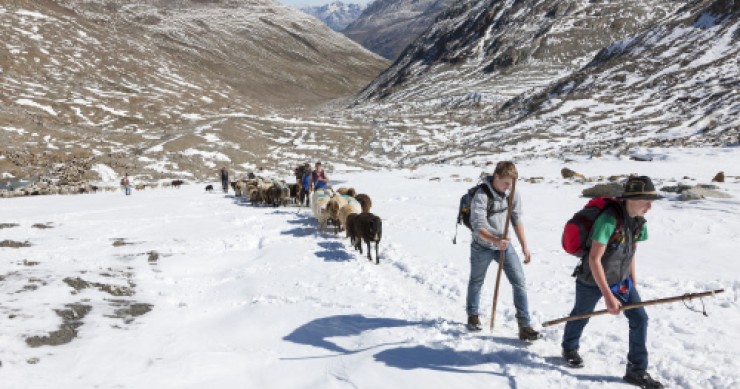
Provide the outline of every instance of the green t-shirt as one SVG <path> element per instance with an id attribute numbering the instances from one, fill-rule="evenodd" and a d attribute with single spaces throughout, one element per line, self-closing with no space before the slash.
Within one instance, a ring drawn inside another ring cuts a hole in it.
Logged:
<path id="1" fill-rule="evenodd" d="M 617 224 L 616 217 L 610 212 L 603 212 L 595 221 L 592 228 L 592 239 L 600 243 L 605 245 L 608 243 L 610 238 L 616 229 Z M 646 224 L 643 224 L 642 230 L 637 241 L 643 241 L 647 240 L 648 236 L 647 228 Z"/>

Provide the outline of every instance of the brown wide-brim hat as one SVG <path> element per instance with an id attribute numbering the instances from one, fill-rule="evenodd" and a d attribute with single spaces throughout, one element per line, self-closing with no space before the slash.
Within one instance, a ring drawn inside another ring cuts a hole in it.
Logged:
<path id="1" fill-rule="evenodd" d="M 624 186 L 624 193 L 618 198 L 625 200 L 656 200 L 664 198 L 660 195 L 659 195 L 654 186 L 650 178 L 646 176 L 638 176 L 636 177 L 630 177 Z"/>

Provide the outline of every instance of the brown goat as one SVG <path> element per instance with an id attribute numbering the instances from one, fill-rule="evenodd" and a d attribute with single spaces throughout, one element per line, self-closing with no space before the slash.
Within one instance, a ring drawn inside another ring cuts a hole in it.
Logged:
<path id="1" fill-rule="evenodd" d="M 327 223 L 335 225 L 335 234 L 337 234 L 341 227 L 340 219 L 339 214 L 340 210 L 343 206 L 347 204 L 347 200 L 340 195 L 333 195 L 330 199 L 327 205 L 326 210 L 328 214 Z"/>
<path id="2" fill-rule="evenodd" d="M 372 202 L 369 196 L 365 194 L 358 194 L 354 197 L 360 204 L 362 209 L 362 213 L 369 213 L 372 206 Z"/>

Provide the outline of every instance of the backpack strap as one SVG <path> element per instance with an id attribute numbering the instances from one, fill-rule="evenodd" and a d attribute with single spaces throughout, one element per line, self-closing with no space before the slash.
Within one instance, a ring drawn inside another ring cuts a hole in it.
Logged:
<path id="1" fill-rule="evenodd" d="M 491 216 L 493 214 L 492 209 L 492 204 L 493 194 L 488 186 L 485 182 L 481 182 L 478 186 L 475 193 L 479 190 L 483 190 L 487 197 L 487 217 Z"/>
<path id="2" fill-rule="evenodd" d="M 493 200 L 493 194 L 491 190 L 485 182 L 479 184 L 479 189 L 482 189 L 487 196 L 487 218 L 494 214 L 506 211 L 508 209 L 508 205 L 500 210 L 494 210 L 493 208 L 494 204 L 492 200 Z"/>

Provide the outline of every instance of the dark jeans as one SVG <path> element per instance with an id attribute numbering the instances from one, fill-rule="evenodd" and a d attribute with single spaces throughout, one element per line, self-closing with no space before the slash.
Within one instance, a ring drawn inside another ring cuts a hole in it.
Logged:
<path id="1" fill-rule="evenodd" d="M 627 356 L 628 362 L 628 371 L 637 373 L 646 371 L 648 366 L 648 354 L 646 346 L 647 336 L 648 317 L 644 307 L 623 311 L 629 322 L 629 351 Z M 597 286 L 592 286 L 576 280 L 576 300 L 571 315 L 583 314 L 593 312 L 597 303 L 602 297 L 601 292 Z M 579 341 L 588 319 L 566 322 L 562 345 L 563 349 L 569 351 L 579 348 Z M 628 301 L 624 305 L 642 302 L 638 292 L 635 287 L 631 292 Z"/>

